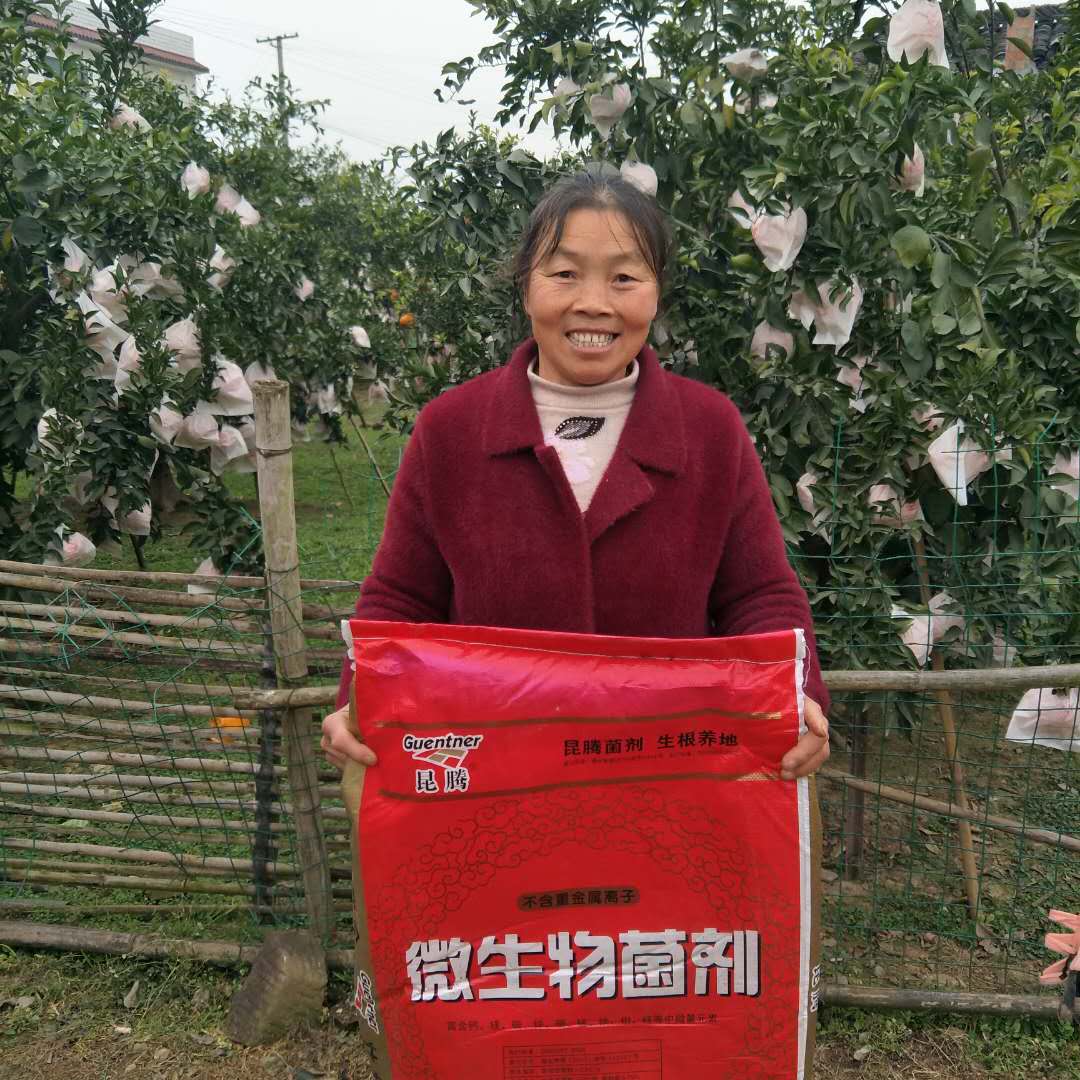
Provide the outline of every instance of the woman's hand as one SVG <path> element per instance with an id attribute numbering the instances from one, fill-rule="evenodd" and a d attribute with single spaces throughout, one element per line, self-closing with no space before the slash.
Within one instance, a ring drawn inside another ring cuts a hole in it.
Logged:
<path id="1" fill-rule="evenodd" d="M 350 708 L 346 706 L 325 716 L 322 723 L 321 747 L 328 761 L 343 770 L 348 760 L 353 760 L 364 766 L 374 766 L 378 761 L 373 751 L 359 740 L 350 722 Z"/>
<path id="2" fill-rule="evenodd" d="M 781 779 L 789 780 L 810 775 L 817 771 L 827 760 L 830 754 L 828 721 L 817 702 L 807 697 L 804 702 L 804 715 L 808 731 L 784 757 L 781 763 Z"/>

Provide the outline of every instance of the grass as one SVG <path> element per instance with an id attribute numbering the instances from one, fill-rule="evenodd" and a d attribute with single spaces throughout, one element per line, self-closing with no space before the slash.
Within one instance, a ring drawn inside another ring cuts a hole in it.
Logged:
<path id="1" fill-rule="evenodd" d="M 873 985 L 1033 992 L 1035 974 L 1050 959 L 1041 946 L 1048 906 L 1072 907 L 1080 888 L 1076 857 L 986 829 L 975 831 L 982 890 L 979 933 L 966 914 L 953 824 L 867 797 L 867 860 L 859 881 L 843 880 L 845 793 L 834 785 L 822 784 L 826 865 L 839 875 L 827 888 L 825 941 L 826 978 Z M 18 953 L 0 948 L 0 1080 L 61 1076 L 75 1080 L 136 1076 L 219 1079 L 330 1076 L 368 1080 L 347 978 L 333 978 L 322 1026 L 264 1049 L 237 1048 L 223 1035 L 227 1006 L 242 974 L 189 963 L 72 954 Z M 967 1080 L 987 1076 L 1080 1078 L 1074 1032 L 1067 1026 L 1001 1019 L 953 1018 L 826 1009 L 821 1014 L 817 1076 L 890 1080 Z M 304 576 L 359 579 L 367 572 L 381 529 L 386 499 L 353 432 L 349 444 L 333 452 L 323 444 L 298 444 L 295 453 L 297 521 Z M 1080 783 L 1070 755 L 1001 743 L 1000 703 L 960 699 L 958 709 L 968 787 L 978 807 L 1052 828 L 1073 829 L 1080 818 Z M 920 724 L 907 736 L 873 737 L 868 750 L 868 776 L 947 799 L 947 770 L 935 713 L 927 706 Z M 203 914 L 170 910 L 178 901 L 164 898 L 154 918 L 96 914 L 81 925 L 182 937 L 256 941 L 262 932 L 246 912 Z M 179 515 L 145 554 L 152 570 L 191 571 L 204 555 L 189 548 Z M 162 845 L 210 854 L 244 854 L 240 845 L 201 843 L 197 835 L 134 834 L 119 827 L 106 842 Z M 144 894 L 58 887 L 38 894 L 4 882 L 0 896 L 40 896 L 80 904 L 145 902 Z M 401 442 L 369 438 L 385 474 L 395 469 Z M 130 545 L 100 556 L 94 566 L 135 569 Z M 228 482 L 255 515 L 253 477 L 234 475 Z M 40 911 L 37 921 L 63 921 L 61 913 Z M 136 979 L 140 985 L 130 1008 L 123 1003 Z"/>

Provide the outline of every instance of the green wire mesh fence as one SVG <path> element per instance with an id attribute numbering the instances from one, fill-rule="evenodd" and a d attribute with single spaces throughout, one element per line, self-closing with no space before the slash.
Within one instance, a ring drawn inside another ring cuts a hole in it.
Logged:
<path id="1" fill-rule="evenodd" d="M 291 597 L 258 580 L 0 565 L 0 912 L 61 924 L 132 926 L 151 915 L 157 934 L 257 941 L 267 925 L 311 925 L 311 891 L 324 891 L 328 937 L 349 942 L 349 827 L 334 772 L 317 751 L 318 721 L 331 704 L 342 655 L 338 622 L 349 613 L 377 542 L 401 441 L 366 434 L 373 453 L 316 446 L 296 447 L 299 593 Z M 1080 891 L 1080 770 L 1072 751 L 1004 738 L 1023 688 L 995 689 L 979 672 L 1080 661 L 1073 599 L 1080 587 L 1072 518 L 1077 504 L 1035 446 L 1013 453 L 1030 461 L 1034 483 L 1014 492 L 992 470 L 968 508 L 923 491 L 926 530 L 882 524 L 878 543 L 838 544 L 846 506 L 866 493 L 843 489 L 840 467 L 820 492 L 834 514 L 792 546 L 793 561 L 816 594 L 819 633 L 836 667 L 855 673 L 854 683 L 833 672 L 835 753 L 818 786 L 823 818 L 823 956 L 827 983 L 851 986 L 1027 995 L 1037 992 L 1049 908 L 1074 908 Z M 918 650 L 931 673 L 965 668 L 973 681 L 948 691 L 910 688 Z M 287 676 L 282 625 L 307 674 Z M 980 537 L 996 538 L 988 569 Z M 284 625 L 274 610 L 297 601 Z"/>

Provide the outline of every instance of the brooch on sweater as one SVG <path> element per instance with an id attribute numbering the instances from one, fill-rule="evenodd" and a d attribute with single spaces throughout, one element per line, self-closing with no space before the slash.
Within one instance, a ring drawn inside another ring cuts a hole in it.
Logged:
<path id="1" fill-rule="evenodd" d="M 589 438 L 597 434 L 602 428 L 605 422 L 605 417 L 575 416 L 566 419 L 559 423 L 554 432 L 555 437 L 567 440 L 576 440 Z"/>

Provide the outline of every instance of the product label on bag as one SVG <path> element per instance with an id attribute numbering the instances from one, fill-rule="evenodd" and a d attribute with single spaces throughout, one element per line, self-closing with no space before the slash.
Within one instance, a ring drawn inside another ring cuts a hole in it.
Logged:
<path id="1" fill-rule="evenodd" d="M 380 760 L 364 779 L 358 836 L 364 913 L 357 947 L 367 985 L 357 991 L 371 1029 L 386 1041 L 378 1075 L 396 1080 L 450 1080 L 471 1075 L 505 1080 L 624 1079 L 737 1075 L 743 1080 L 802 1077 L 812 1048 L 811 1011 L 819 988 L 812 983 L 811 808 L 807 783 L 779 780 L 779 761 L 799 735 L 803 642 L 796 632 L 737 639 L 669 641 L 353 621 L 360 731 Z"/>

